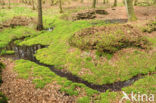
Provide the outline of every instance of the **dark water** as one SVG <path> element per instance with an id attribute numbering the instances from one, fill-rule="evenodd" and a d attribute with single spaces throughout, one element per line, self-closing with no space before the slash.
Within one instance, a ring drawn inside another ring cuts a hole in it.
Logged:
<path id="1" fill-rule="evenodd" d="M 5 49 L 7 50 L 11 50 L 15 51 L 15 55 L 14 56 L 18 59 L 25 59 L 33 61 L 37 61 L 34 55 L 35 53 L 36 55 L 37 50 L 47 47 L 47 46 L 42 45 L 38 44 L 31 46 L 20 46 L 16 45 L 13 41 L 9 43 L 8 45 Z"/>
<path id="2" fill-rule="evenodd" d="M 76 76 L 69 72 L 65 72 L 64 70 L 56 69 L 53 65 L 49 65 L 41 63 L 37 60 L 36 59 L 34 55 L 37 51 L 39 49 L 46 48 L 47 46 L 36 44 L 38 45 L 28 46 L 18 46 L 13 43 L 15 42 L 11 42 L 6 48 L 8 50 L 14 50 L 15 52 L 14 57 L 17 59 L 24 59 L 29 60 L 36 63 L 36 64 L 40 64 L 39 65 L 48 67 L 51 71 L 56 73 L 58 75 L 62 77 L 66 77 L 67 79 L 72 81 L 73 82 L 82 83 L 91 88 L 101 92 L 104 92 L 109 89 L 109 90 L 113 91 L 117 91 L 121 90 L 121 88 L 128 86 L 132 84 L 136 81 L 144 76 L 145 75 L 139 75 L 135 76 L 130 79 L 126 81 L 121 81 L 110 84 L 98 85 L 90 83 L 80 78 L 81 77 Z"/>
<path id="3" fill-rule="evenodd" d="M 128 19 L 109 19 L 107 20 L 103 20 L 107 23 L 127 23 L 128 21 Z"/>
<path id="4" fill-rule="evenodd" d="M 105 24 L 123 24 L 128 22 L 128 19 L 108 19 L 106 20 L 93 22 L 91 23 L 92 25 Z"/>

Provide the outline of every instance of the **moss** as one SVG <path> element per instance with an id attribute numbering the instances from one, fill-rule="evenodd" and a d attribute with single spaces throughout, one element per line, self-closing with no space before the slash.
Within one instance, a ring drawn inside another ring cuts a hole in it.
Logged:
<path id="1" fill-rule="evenodd" d="M 93 49 L 97 50 L 97 51 L 102 53 L 104 52 L 113 53 L 117 51 L 123 49 L 121 48 L 133 47 L 137 47 L 146 49 L 149 48 L 150 44 L 146 37 L 142 36 L 142 33 L 138 31 L 140 30 L 135 29 L 132 27 L 128 25 L 109 25 L 111 26 L 107 26 L 93 27 L 82 30 L 78 32 L 73 35 L 69 42 L 70 42 L 71 46 L 74 46 L 79 48 L 83 50 Z"/>
<path id="2" fill-rule="evenodd" d="M 3 49 L 0 53 L 0 55 L 11 55 L 15 53 L 14 51 L 9 50 L 5 50 Z"/>
<path id="3" fill-rule="evenodd" d="M 7 99 L 1 91 L 0 92 L 0 103 L 8 103 L 7 100 Z M 4 64 L 0 62 L 0 85 L 3 83 L 2 78 L 2 69 L 6 67 L 5 66 Z"/>
<path id="4" fill-rule="evenodd" d="M 114 100 L 115 100 L 118 94 L 119 93 L 107 91 L 104 93 L 102 93 L 98 96 L 96 101 L 94 102 L 97 103 L 110 103 Z"/>
<path id="5" fill-rule="evenodd" d="M 0 91 L 0 103 L 8 103 L 8 101 L 6 100 L 8 100 Z"/>
<path id="6" fill-rule="evenodd" d="M 87 95 L 90 96 L 95 95 L 93 94 L 98 93 L 97 91 L 90 88 L 89 88 L 83 84 L 79 83 L 73 83 L 73 82 L 68 80 L 65 78 L 60 77 L 54 73 L 55 72 L 50 71 L 50 69 L 46 67 L 40 66 L 30 61 L 24 60 L 17 60 L 16 63 L 16 65 L 14 69 L 19 75 L 20 78 L 28 79 L 31 76 L 33 76 L 33 82 L 36 86 L 36 88 L 42 88 L 47 84 L 52 82 L 56 82 L 61 86 L 60 91 L 72 96 L 73 95 L 74 95 L 78 96 L 80 92 L 77 91 L 76 88 L 80 87 L 82 91 L 84 88 L 84 93 L 85 91 Z"/>
<path id="7" fill-rule="evenodd" d="M 77 100 L 77 103 L 90 103 L 90 98 L 86 96 L 84 97 L 82 97 Z"/>
<path id="8" fill-rule="evenodd" d="M 133 91 L 135 93 L 141 92 L 139 93 L 144 94 L 156 94 L 156 88 L 154 87 L 156 82 L 156 78 L 155 80 L 156 76 L 156 74 L 149 76 L 145 76 L 145 77 L 137 81 L 131 86 L 123 88 L 121 89 L 127 93 L 129 93 L 129 94 Z"/>
<path id="9" fill-rule="evenodd" d="M 1 30 L 0 37 L 1 37 L 0 40 L 0 48 L 2 48 L 6 47 L 9 43 L 10 42 L 14 39 L 23 37 L 28 36 L 32 36 L 32 37 L 38 34 L 38 32 L 28 27 L 17 27 L 13 29 L 10 28 L 6 29 L 5 28 L 2 32 Z"/>
<path id="10" fill-rule="evenodd" d="M 150 21 L 147 25 L 147 26 L 142 29 L 143 32 L 153 33 L 151 32 L 156 31 L 156 20 L 152 20 L 154 21 Z"/>

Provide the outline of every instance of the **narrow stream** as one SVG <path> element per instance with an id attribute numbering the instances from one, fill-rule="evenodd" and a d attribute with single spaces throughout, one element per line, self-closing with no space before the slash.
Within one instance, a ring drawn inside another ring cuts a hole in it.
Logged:
<path id="1" fill-rule="evenodd" d="M 139 75 L 135 76 L 130 79 L 126 81 L 121 81 L 110 84 L 98 85 L 90 83 L 89 82 L 84 80 L 77 76 L 76 76 L 69 72 L 65 72 L 61 70 L 57 69 L 52 65 L 49 65 L 41 63 L 37 60 L 36 59 L 34 55 L 38 49 L 46 48 L 48 46 L 41 45 L 39 44 L 31 46 L 18 46 L 13 43 L 15 42 L 11 42 L 6 48 L 8 50 L 14 50 L 15 52 L 14 56 L 16 60 L 17 59 L 22 59 L 29 60 L 36 63 L 37 64 L 42 65 L 40 66 L 45 66 L 49 68 L 50 68 L 51 71 L 62 77 L 64 77 L 73 82 L 82 83 L 91 88 L 101 92 L 104 92 L 109 89 L 109 90 L 114 91 L 118 91 L 122 89 L 124 87 L 128 86 L 132 84 L 136 81 L 146 75 Z"/>

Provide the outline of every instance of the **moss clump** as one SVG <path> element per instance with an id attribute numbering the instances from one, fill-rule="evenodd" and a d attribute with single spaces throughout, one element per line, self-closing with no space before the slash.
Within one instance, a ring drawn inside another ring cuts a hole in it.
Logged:
<path id="1" fill-rule="evenodd" d="M 129 25 L 111 25 L 107 26 L 93 27 L 82 30 L 78 32 L 73 35 L 69 42 L 70 42 L 71 45 L 77 47 L 81 49 L 86 50 L 90 49 L 90 50 L 94 49 L 98 51 L 99 52 L 104 52 L 113 53 L 117 51 L 122 49 L 123 48 L 132 47 L 136 47 L 144 49 L 148 49 L 150 48 L 149 44 L 150 45 L 149 41 L 146 39 L 138 29 L 136 29 Z"/>
<path id="2" fill-rule="evenodd" d="M 11 55 L 15 53 L 15 51 L 9 50 L 2 50 L 0 53 L 0 55 Z"/>
<path id="3" fill-rule="evenodd" d="M 0 86 L 2 82 L 2 69 L 6 66 L 4 64 L 0 62 Z"/>
<path id="4" fill-rule="evenodd" d="M 143 32 L 147 32 L 150 33 L 154 31 L 156 31 L 156 20 L 152 20 L 154 21 L 150 21 L 144 29 L 143 27 Z"/>
<path id="5" fill-rule="evenodd" d="M 3 95 L 4 94 L 0 92 L 0 103 L 8 103 L 7 100 L 7 98 Z M 0 86 L 2 82 L 2 69 L 6 67 L 5 66 L 4 64 L 0 62 Z"/>
<path id="6" fill-rule="evenodd" d="M 8 103 L 7 100 L 7 99 L 0 91 L 0 103 Z"/>

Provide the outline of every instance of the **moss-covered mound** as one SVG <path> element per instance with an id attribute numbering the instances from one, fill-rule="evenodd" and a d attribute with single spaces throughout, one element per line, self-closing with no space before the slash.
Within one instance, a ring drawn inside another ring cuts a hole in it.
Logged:
<path id="1" fill-rule="evenodd" d="M 137 47 L 143 49 L 149 49 L 150 45 L 149 47 L 150 44 L 141 31 L 136 28 L 133 27 L 129 25 L 110 25 L 108 26 L 92 27 L 82 30 L 78 32 L 73 35 L 69 42 L 70 42 L 71 45 L 79 48 L 85 50 L 91 49 L 95 49 L 100 52 L 106 52 L 113 53 L 123 48 L 132 47 Z"/>
<path id="2" fill-rule="evenodd" d="M 0 27 L 1 29 L 9 27 L 23 26 L 26 26 L 30 24 L 31 23 L 35 23 L 35 22 L 34 18 L 30 17 L 22 16 L 17 16 L 13 17 L 13 18 L 2 23 L 2 25 L 0 25 Z"/>

